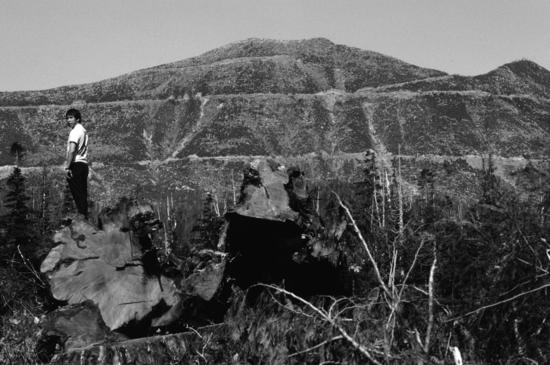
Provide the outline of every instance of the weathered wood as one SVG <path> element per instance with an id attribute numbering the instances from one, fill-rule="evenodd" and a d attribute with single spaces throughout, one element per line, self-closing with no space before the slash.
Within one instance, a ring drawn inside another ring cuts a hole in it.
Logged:
<path id="1" fill-rule="evenodd" d="M 339 242 L 347 225 L 343 217 L 338 217 L 326 227 L 314 209 L 308 193 L 307 181 L 303 173 L 297 168 L 287 168 L 269 160 L 256 160 L 245 170 L 241 194 L 237 207 L 225 216 L 228 223 L 218 247 L 224 247 L 229 255 L 227 273 L 243 288 L 259 282 L 284 282 L 286 286 L 305 294 L 312 293 L 339 293 L 344 290 L 340 280 L 346 269 L 340 268 L 341 246 Z"/>
<path id="2" fill-rule="evenodd" d="M 226 261 L 226 253 L 208 250 L 204 250 L 200 253 L 208 257 L 204 265 L 202 265 L 194 269 L 193 273 L 183 279 L 180 285 L 182 292 L 183 292 L 190 296 L 197 296 L 206 301 L 212 300 L 217 291 L 223 278 Z"/>
<path id="3" fill-rule="evenodd" d="M 53 296 L 57 299 L 73 304 L 90 300 L 97 305 L 106 324 L 112 331 L 132 321 L 138 321 L 149 315 L 155 306 L 162 301 L 169 306 L 175 305 L 179 299 L 176 286 L 173 280 L 162 275 L 154 275 L 147 271 L 142 260 L 146 248 L 136 236 L 136 228 L 140 226 L 138 217 L 147 218 L 147 211 L 153 211 L 151 207 L 126 203 L 102 216 L 102 230 L 85 221 L 77 220 L 56 232 L 53 240 L 60 244 L 52 250 L 41 265 L 41 271 L 47 275 Z"/>
<path id="4" fill-rule="evenodd" d="M 189 351 L 195 342 L 200 342 L 200 338 L 194 333 L 180 333 L 161 336 L 155 336 L 118 342 L 98 344 L 78 349 L 73 349 L 63 353 L 54 356 L 50 363 L 52 365 L 71 365 L 76 364 L 99 365 L 145 365 L 168 364 L 179 364 L 187 358 L 195 356 L 195 352 Z"/>
<path id="5" fill-rule="evenodd" d="M 88 300 L 78 304 L 69 305 L 58 309 L 48 313 L 41 322 L 41 330 L 37 343 L 36 352 L 39 359 L 44 362 L 49 362 L 55 352 L 61 351 L 68 351 L 77 348 L 83 348 L 94 344 L 101 343 L 110 340 L 123 340 L 123 335 L 112 333 L 104 322 L 98 308 L 93 302 Z"/>
<path id="6" fill-rule="evenodd" d="M 65 343 L 65 349 L 84 347 L 96 343 L 104 341 L 110 333 L 109 329 L 105 324 L 97 307 L 89 300 L 79 304 L 67 306 L 49 313 L 42 322 L 41 327 L 48 329 L 42 334 L 46 336 L 55 335 L 66 336 Z"/>
<path id="7" fill-rule="evenodd" d="M 241 191 L 241 195 L 238 206 L 234 210 L 235 213 L 247 217 L 280 221 L 294 221 L 299 217 L 298 212 L 294 211 L 290 206 L 289 197 L 284 185 L 289 181 L 285 168 L 277 165 L 272 162 L 264 160 L 255 160 L 245 172 Z"/>
<path id="8" fill-rule="evenodd" d="M 194 255 L 196 259 L 200 260 L 199 264 L 192 270 L 190 274 L 183 277 L 177 284 L 179 291 L 181 300 L 178 304 L 171 307 L 163 316 L 152 321 L 152 327 L 161 327 L 166 326 L 180 319 L 185 309 L 186 299 L 193 298 L 199 298 L 207 302 L 211 301 L 220 292 L 225 274 L 225 270 L 227 259 L 225 253 L 218 251 L 206 250 L 202 250 Z"/>

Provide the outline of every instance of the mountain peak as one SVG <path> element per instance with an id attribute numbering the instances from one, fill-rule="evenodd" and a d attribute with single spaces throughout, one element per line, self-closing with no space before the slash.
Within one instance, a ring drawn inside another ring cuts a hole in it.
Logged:
<path id="1" fill-rule="evenodd" d="M 491 72 L 489 73 L 512 73 L 517 76 L 524 78 L 530 78 L 536 80 L 545 79 L 549 78 L 550 82 L 550 71 L 546 69 L 538 64 L 530 60 L 526 59 L 520 59 L 522 60 L 513 61 L 505 64 L 499 67 Z"/>
<path id="2" fill-rule="evenodd" d="M 505 64 L 500 67 L 505 67 L 511 70 L 516 73 L 542 72 L 540 71 L 550 72 L 543 67 L 532 61 L 527 59 L 520 59 L 522 60 L 513 61 Z"/>
<path id="3" fill-rule="evenodd" d="M 332 46 L 336 44 L 329 39 L 322 37 L 309 38 L 297 40 L 280 40 L 269 38 L 265 38 L 251 37 L 242 40 L 230 43 L 226 46 L 236 45 L 265 43 L 263 44 L 290 44 L 313 45 Z"/>
<path id="4" fill-rule="evenodd" d="M 325 38 L 314 38 L 298 40 L 279 40 L 267 38 L 246 38 L 246 39 L 230 43 L 226 45 L 211 50 L 195 58 L 210 61 L 213 59 L 246 57 L 254 57 L 295 54 L 301 52 L 319 52 L 328 53 L 335 43 Z"/>
<path id="5" fill-rule="evenodd" d="M 485 75 L 483 75 L 479 78 L 496 78 L 494 81 L 500 86 L 508 84 L 507 89 L 513 89 L 518 92 L 527 93 L 535 93 L 546 96 L 550 95 L 550 71 L 532 61 L 526 59 L 522 59 L 505 64 L 492 71 Z"/>

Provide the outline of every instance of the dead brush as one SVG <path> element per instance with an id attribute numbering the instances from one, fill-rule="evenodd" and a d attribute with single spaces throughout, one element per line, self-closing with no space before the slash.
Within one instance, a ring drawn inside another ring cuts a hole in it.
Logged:
<path id="1" fill-rule="evenodd" d="M 35 285 L 31 279 L 9 267 L 6 268 L 0 268 L 0 364 L 40 364 L 34 352 L 38 334 L 40 317 L 43 313 L 42 305 L 37 299 L 37 295 L 30 290 Z"/>
<path id="2" fill-rule="evenodd" d="M 413 362 L 418 364 L 433 363 L 442 363 L 449 352 L 439 350 L 440 358 L 436 357 L 432 347 L 434 343 L 434 332 L 437 330 L 440 338 L 440 328 L 436 329 L 435 297 L 435 280 L 438 261 L 435 236 L 426 232 L 422 232 L 411 263 L 408 267 L 402 268 L 398 267 L 406 244 L 414 244 L 414 241 L 406 242 L 405 233 L 406 229 L 405 212 L 402 193 L 401 166 L 399 159 L 392 191 L 387 170 L 382 175 L 386 183 L 373 184 L 374 190 L 372 197 L 375 209 L 371 209 L 371 221 L 379 223 L 371 226 L 379 228 L 385 232 L 383 236 L 391 251 L 386 267 L 381 269 L 373 248 L 364 237 L 350 210 L 343 202 L 339 195 L 333 191 L 339 206 L 344 212 L 350 226 L 359 240 L 369 265 L 372 269 L 377 286 L 370 291 L 369 299 L 351 298 L 332 298 L 328 306 L 321 307 L 281 287 L 270 285 L 263 285 L 268 289 L 285 296 L 300 306 L 283 304 L 285 308 L 309 317 L 319 319 L 339 335 L 329 337 L 310 348 L 316 349 L 337 340 L 345 341 L 372 364 Z M 408 280 L 417 263 L 420 252 L 428 245 L 432 246 L 430 267 L 422 287 L 408 284 Z M 367 324 L 345 314 L 359 311 L 367 311 Z M 298 353 L 308 352 L 306 348 Z"/>

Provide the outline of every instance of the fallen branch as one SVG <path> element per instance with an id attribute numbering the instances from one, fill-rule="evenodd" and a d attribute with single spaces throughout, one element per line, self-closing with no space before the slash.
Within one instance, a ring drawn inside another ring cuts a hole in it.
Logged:
<path id="1" fill-rule="evenodd" d="M 328 343 L 344 338 L 344 337 L 340 335 L 324 341 L 316 345 L 301 351 L 293 353 L 287 356 L 290 357 L 288 358 L 292 357 L 312 351 L 325 345 Z"/>
<path id="2" fill-rule="evenodd" d="M 384 282 L 379 271 L 378 266 L 367 244 L 356 223 L 348 207 L 344 205 L 338 194 L 333 191 L 333 193 L 336 197 L 341 208 L 343 208 L 362 244 L 366 251 L 370 261 L 373 266 L 377 279 L 380 285 L 383 289 L 386 294 L 391 298 L 392 294 Z"/>
<path id="3" fill-rule="evenodd" d="M 421 250 L 426 240 L 422 239 L 416 251 L 414 256 L 413 261 L 407 272 L 403 281 L 400 285 L 401 285 L 401 288 L 398 295 L 398 300 L 401 298 L 407 282 L 410 275 L 416 264 L 420 250 Z"/>
<path id="4" fill-rule="evenodd" d="M 514 300 L 526 295 L 529 294 L 539 291 L 546 288 L 550 287 L 550 283 L 548 283 L 541 286 L 531 290 L 524 292 L 518 294 L 510 298 L 500 301 L 484 306 L 481 307 L 477 309 L 467 313 L 447 320 L 444 322 L 449 322 L 466 317 L 479 312 L 483 310 L 497 306 Z"/>
<path id="5" fill-rule="evenodd" d="M 312 315 L 310 315 L 302 311 L 295 310 L 295 309 L 288 306 L 283 303 L 280 302 L 273 294 L 274 293 L 269 292 L 269 294 L 272 300 L 280 306 L 293 313 L 296 314 L 306 316 L 304 317 L 314 318 L 314 316 Z"/>
<path id="6" fill-rule="evenodd" d="M 336 322 L 335 318 L 332 318 L 327 312 L 322 309 L 317 307 L 305 299 L 291 292 L 279 287 L 273 285 L 267 284 L 257 284 L 258 286 L 262 286 L 271 289 L 289 296 L 307 306 L 321 317 L 337 330 L 341 334 L 344 339 L 350 343 L 353 347 L 359 351 L 365 356 L 372 362 L 378 365 L 382 364 L 374 358 L 369 349 L 357 342 L 352 336 L 347 333 L 345 329 Z"/>

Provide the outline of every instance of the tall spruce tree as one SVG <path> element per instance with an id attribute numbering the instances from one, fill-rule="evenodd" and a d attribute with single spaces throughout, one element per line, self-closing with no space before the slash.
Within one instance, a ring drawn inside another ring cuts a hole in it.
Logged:
<path id="1" fill-rule="evenodd" d="M 6 182 L 8 189 L 4 199 L 4 205 L 8 212 L 3 219 L 6 225 L 6 231 L 7 235 L 5 243 L 8 246 L 3 248 L 1 254 L 4 258 L 9 257 L 14 253 L 18 245 L 27 246 L 34 237 L 33 235 L 32 212 L 27 203 L 30 199 L 25 191 L 25 179 L 19 167 L 15 167 L 12 173 L 8 178 Z"/>
<path id="2" fill-rule="evenodd" d="M 19 166 L 23 159 L 25 154 L 25 148 L 19 142 L 15 142 L 11 145 L 10 150 L 10 154 L 14 157 L 16 166 Z"/>

